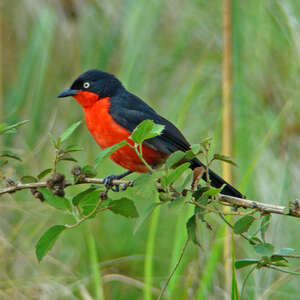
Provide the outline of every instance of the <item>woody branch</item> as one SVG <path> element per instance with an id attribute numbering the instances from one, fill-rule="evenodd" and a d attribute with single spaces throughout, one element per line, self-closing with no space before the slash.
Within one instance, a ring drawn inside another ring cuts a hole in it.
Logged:
<path id="1" fill-rule="evenodd" d="M 224 204 L 228 204 L 236 208 L 245 208 L 256 209 L 256 210 L 266 214 L 275 214 L 286 215 L 295 217 L 300 218 L 300 204 L 296 201 L 291 205 L 294 207 L 287 207 L 260 202 L 247 199 L 238 198 L 221 194 L 219 194 L 219 201 Z M 19 183 L 14 183 L 7 187 L 0 189 L 0 196 L 5 194 L 12 193 L 22 190 L 26 189 L 30 189 L 43 188 L 48 187 L 48 181 L 40 181 L 42 182 L 26 183 L 27 184 Z M 65 187 L 81 184 L 103 184 L 105 179 L 99 178 L 83 178 L 79 181 L 74 183 L 66 182 Z M 133 181 L 117 180 L 113 180 L 112 183 L 114 185 L 133 186 Z"/>

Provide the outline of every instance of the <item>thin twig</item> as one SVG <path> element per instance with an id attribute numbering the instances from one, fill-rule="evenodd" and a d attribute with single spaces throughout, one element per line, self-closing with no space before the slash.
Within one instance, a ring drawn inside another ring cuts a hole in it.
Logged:
<path id="1" fill-rule="evenodd" d="M 159 300 L 160 300 L 165 292 L 171 279 L 176 271 L 183 257 L 188 244 L 190 240 L 191 239 L 187 238 L 184 245 L 179 258 L 175 266 L 171 272 L 158 298 L 156 299 Z"/>

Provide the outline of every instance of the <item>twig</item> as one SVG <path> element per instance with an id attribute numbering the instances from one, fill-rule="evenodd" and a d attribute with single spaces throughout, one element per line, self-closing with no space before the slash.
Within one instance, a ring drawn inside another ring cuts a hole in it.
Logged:
<path id="1" fill-rule="evenodd" d="M 172 271 L 168 277 L 168 278 L 157 300 L 160 300 L 163 296 L 167 288 L 170 281 L 177 269 L 183 257 L 188 244 L 190 240 L 191 239 L 187 238 L 184 245 L 179 258 L 175 266 Z"/>
<path id="2" fill-rule="evenodd" d="M 224 204 L 229 204 L 233 206 L 241 208 L 245 208 L 256 209 L 256 210 L 266 214 L 275 214 L 286 215 L 295 217 L 300 218 L 300 210 L 298 209 L 287 208 L 287 207 L 269 204 L 246 199 L 238 198 L 225 195 L 219 193 L 219 200 L 221 203 L 224 202 Z M 19 183 L 0 189 L 0 196 L 7 193 L 13 193 L 20 190 L 35 188 L 40 188 L 47 187 L 47 181 L 40 181 L 42 182 L 29 183 L 25 184 Z M 74 183 L 66 182 L 65 187 L 81 184 L 103 184 L 104 179 L 100 178 L 86 178 Z M 133 181 L 117 180 L 113 180 L 112 183 L 114 185 L 122 185 L 133 186 Z"/>
<path id="3" fill-rule="evenodd" d="M 47 182 L 45 181 L 41 181 L 43 182 L 26 183 L 28 184 L 17 183 L 16 185 L 13 185 L 3 188 L 0 189 L 0 196 L 7 193 L 13 193 L 20 190 L 26 189 L 47 187 Z M 69 182 L 65 183 L 65 187 L 81 184 L 103 184 L 104 180 L 101 178 L 85 178 L 80 180 L 80 181 L 73 184 Z M 129 186 L 133 185 L 133 181 L 116 180 L 112 180 L 112 185 L 125 185 Z"/>
<path id="4" fill-rule="evenodd" d="M 221 194 L 219 194 L 219 200 L 223 202 L 229 203 L 235 206 L 239 207 L 250 208 L 255 209 L 262 212 L 266 214 L 272 213 L 276 214 L 287 215 L 296 217 L 300 218 L 300 211 L 298 210 L 289 208 L 287 212 L 287 207 L 269 204 L 264 203 L 246 199 L 238 198 Z"/>

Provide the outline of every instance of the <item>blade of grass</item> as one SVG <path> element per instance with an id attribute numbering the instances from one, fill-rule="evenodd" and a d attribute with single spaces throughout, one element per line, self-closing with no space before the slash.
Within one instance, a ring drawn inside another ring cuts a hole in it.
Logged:
<path id="1" fill-rule="evenodd" d="M 145 257 L 144 270 L 144 279 L 145 283 L 144 294 L 144 299 L 147 300 L 151 300 L 152 298 L 153 273 L 154 258 L 155 240 L 157 230 L 158 220 L 159 220 L 160 206 L 158 206 L 152 213 L 150 225 L 147 240 L 146 253 Z M 158 195 L 156 200 L 157 202 L 158 200 Z"/>
<path id="2" fill-rule="evenodd" d="M 98 257 L 96 243 L 90 227 L 87 225 L 85 228 L 87 236 L 87 245 L 90 263 L 91 265 L 92 274 L 91 275 L 93 283 L 94 293 L 94 299 L 99 300 L 104 300 L 104 293 L 103 289 L 102 278 L 100 268 L 99 258 Z"/>

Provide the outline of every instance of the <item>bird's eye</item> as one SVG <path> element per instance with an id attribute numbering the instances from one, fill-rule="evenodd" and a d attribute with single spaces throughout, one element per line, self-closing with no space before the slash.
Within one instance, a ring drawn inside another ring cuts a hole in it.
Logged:
<path id="1" fill-rule="evenodd" d="M 84 82 L 83 86 L 86 90 L 87 89 L 90 87 L 90 83 L 88 82 Z"/>

